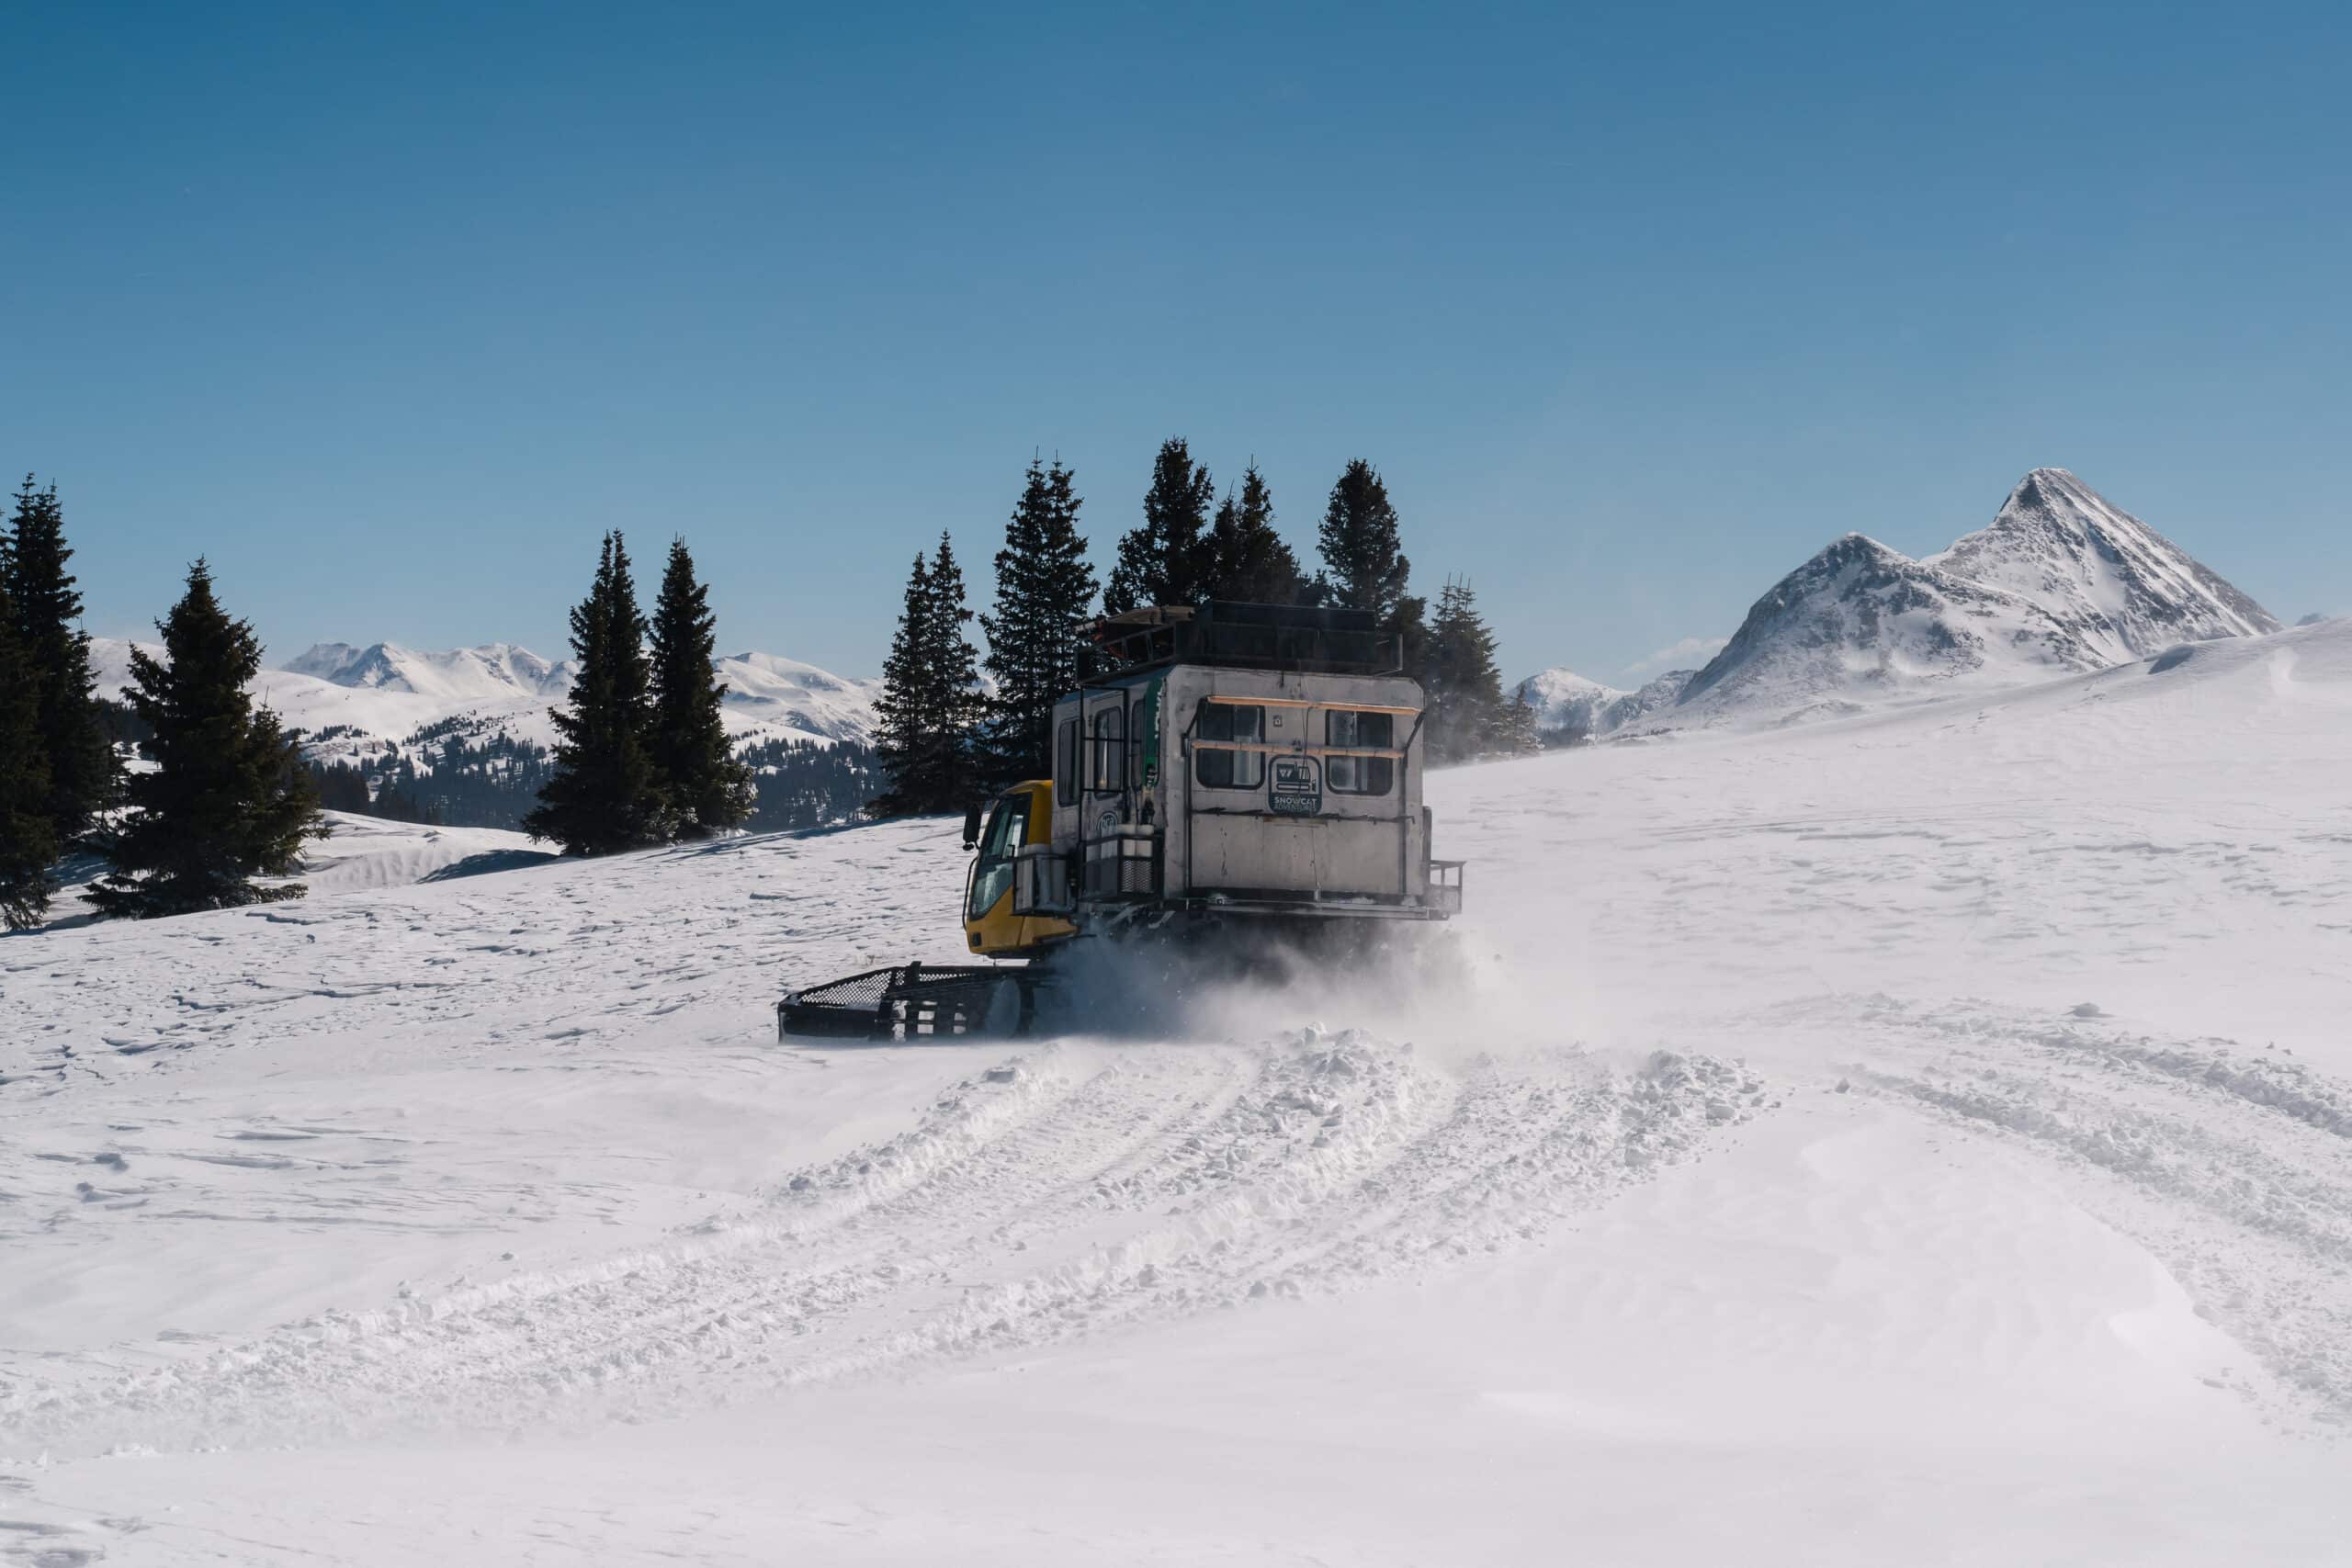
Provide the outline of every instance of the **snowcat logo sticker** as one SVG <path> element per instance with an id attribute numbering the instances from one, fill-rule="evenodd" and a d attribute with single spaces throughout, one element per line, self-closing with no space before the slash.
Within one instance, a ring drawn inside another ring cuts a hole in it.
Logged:
<path id="1" fill-rule="evenodd" d="M 1320 813 L 1322 794 L 1318 763 L 1312 758 L 1277 755 L 1272 761 L 1270 805 L 1275 814 L 1313 816 Z"/>

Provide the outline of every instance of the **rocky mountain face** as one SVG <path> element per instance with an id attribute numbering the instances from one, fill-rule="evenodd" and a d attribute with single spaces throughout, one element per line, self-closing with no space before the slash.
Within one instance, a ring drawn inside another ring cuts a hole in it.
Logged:
<path id="1" fill-rule="evenodd" d="M 1758 601 L 1731 641 L 1683 690 L 1666 722 L 1684 726 L 1767 716 L 1789 719 L 1856 712 L 1883 701 L 2086 672 L 2147 657 L 2179 643 L 2274 632 L 2280 624 L 2244 592 L 2063 469 L 2041 468 L 2026 475 L 1991 525 L 1927 560 L 1915 559 L 1861 534 L 1851 534 L 1827 546 Z"/>

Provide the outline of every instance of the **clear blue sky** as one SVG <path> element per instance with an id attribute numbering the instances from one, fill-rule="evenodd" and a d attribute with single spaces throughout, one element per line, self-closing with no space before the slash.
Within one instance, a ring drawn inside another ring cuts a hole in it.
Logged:
<path id="1" fill-rule="evenodd" d="M 625 527 L 643 563 L 682 530 L 714 580 L 721 641 L 874 672 L 912 551 L 949 528 L 979 583 L 1033 448 L 1075 464 L 1099 556 L 1131 524 L 1157 443 L 1182 433 L 1224 482 L 1254 453 L 1304 553 L 1336 471 L 1361 454 L 1388 478 L 1420 585 L 1471 576 L 1517 674 L 1558 662 L 1611 679 L 1678 638 L 1724 634 L 1775 578 L 1849 528 L 1922 553 L 1985 521 L 2028 467 L 2068 466 L 2289 617 L 2352 604 L 2352 25 L 2343 6 L 78 6 L 30 3 L 0 17 L 0 464 L 60 482 L 96 632 L 142 629 L 200 551 L 281 660 L 318 639 L 526 643 L 555 655 L 604 527 Z"/>

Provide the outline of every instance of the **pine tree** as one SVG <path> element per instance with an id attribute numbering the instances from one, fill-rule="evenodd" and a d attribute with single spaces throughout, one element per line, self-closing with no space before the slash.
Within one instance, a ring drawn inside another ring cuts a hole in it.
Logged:
<path id="1" fill-rule="evenodd" d="M 869 806 L 870 814 L 885 817 L 932 814 L 957 810 L 978 792 L 977 731 L 984 705 L 978 688 L 977 657 L 962 628 L 974 618 L 966 603 L 964 581 L 945 534 L 933 560 L 916 557 L 899 626 L 884 670 L 884 691 L 877 702 L 876 751 L 891 783 L 887 792 Z"/>
<path id="2" fill-rule="evenodd" d="M 14 603 L 0 572 L 0 923 L 12 931 L 29 929 L 40 923 L 55 888 L 51 869 L 60 849 L 49 813 L 50 797 L 47 754 L 39 728 L 38 682 L 21 648 Z"/>
<path id="3" fill-rule="evenodd" d="M 936 729 L 924 774 L 932 810 L 956 810 L 978 792 L 977 734 L 986 704 L 979 686 L 978 656 L 964 629 L 976 619 L 968 605 L 966 584 L 947 535 L 944 531 L 929 573 L 932 600 L 929 643 Z"/>
<path id="4" fill-rule="evenodd" d="M 890 788 L 870 806 L 874 815 L 885 817 L 920 814 L 927 808 L 921 801 L 918 781 L 932 721 L 926 706 L 931 683 L 927 666 L 933 604 L 928 563 L 920 550 L 914 558 L 899 623 L 883 670 L 881 692 L 876 702 L 875 744 L 881 767 L 891 781 Z"/>
<path id="5" fill-rule="evenodd" d="M 684 836 L 704 837 L 735 827 L 750 817 L 756 800 L 751 769 L 735 760 L 720 715 L 726 688 L 714 675 L 715 616 L 707 607 L 707 587 L 696 581 L 694 564 L 683 538 L 673 538 L 651 623 L 651 727 L 648 744 L 653 766 Z"/>
<path id="6" fill-rule="evenodd" d="M 1401 550 L 1397 515 L 1376 471 L 1362 459 L 1351 460 L 1333 487 L 1319 533 L 1320 554 L 1328 568 L 1331 592 L 1340 604 L 1376 612 L 1384 627 L 1399 627 L 1406 620 L 1398 614 L 1409 576 L 1409 562 Z"/>
<path id="7" fill-rule="evenodd" d="M 645 648 L 646 623 L 639 611 L 623 536 L 616 531 L 605 535 L 591 592 L 571 614 L 571 647 L 578 667 L 568 706 L 551 710 L 559 739 L 554 753 L 555 773 L 539 793 L 540 805 L 524 818 L 523 827 L 535 839 L 553 840 L 572 856 L 603 854 L 660 843 L 671 836 L 675 818 L 647 747 L 650 721 L 650 678 Z"/>
<path id="8" fill-rule="evenodd" d="M 36 726 L 47 761 L 48 784 L 44 809 L 55 839 L 68 844 L 82 836 L 117 796 L 119 773 L 101 712 L 89 663 L 89 637 L 79 626 L 83 603 L 66 566 L 74 552 L 64 542 L 62 512 L 54 485 L 37 492 L 29 474 L 17 494 L 8 538 L 0 553 L 0 576 L 14 604 L 15 631 L 36 697 Z"/>
<path id="9" fill-rule="evenodd" d="M 1430 709 L 1430 741 L 1432 757 L 1441 761 L 1459 761 L 1500 748 L 1506 730 L 1505 701 L 1494 656 L 1495 639 L 1476 607 L 1475 594 L 1466 581 L 1450 580 L 1441 592 L 1436 618 L 1430 627 L 1424 685 Z"/>
<path id="10" fill-rule="evenodd" d="M 1123 536 L 1103 600 L 1106 613 L 1117 614 L 1141 606 L 1194 604 L 1204 598 L 1208 561 L 1205 536 L 1215 486 L 1207 468 L 1192 463 L 1186 440 L 1179 437 L 1165 441 L 1155 461 L 1153 477 L 1143 503 L 1144 523 Z"/>
<path id="11" fill-rule="evenodd" d="M 999 784 L 1049 773 L 1053 707 L 1059 697 L 1076 687 L 1087 641 L 1082 630 L 1094 596 L 1097 580 L 1076 521 L 1082 501 L 1074 492 L 1074 475 L 1057 459 L 1049 470 L 1032 460 L 1023 491 L 1008 523 L 1004 546 L 995 556 L 996 597 L 993 614 L 979 618 L 989 643 L 985 664 L 997 687 L 989 705 L 982 766 L 990 782 Z"/>
<path id="12" fill-rule="evenodd" d="M 1238 506 L 1230 493 L 1220 506 L 1209 536 L 1203 597 L 1288 605 L 1301 602 L 1306 588 L 1295 552 L 1274 529 L 1271 491 L 1253 462 L 1246 469 Z"/>
<path id="13" fill-rule="evenodd" d="M 1500 728 L 1498 750 L 1507 755 L 1521 756 L 1535 754 L 1544 749 L 1538 713 L 1531 699 L 1527 682 L 1522 682 L 1505 708 Z"/>
<path id="14" fill-rule="evenodd" d="M 298 897 L 306 890 L 299 885 L 261 889 L 253 877 L 288 875 L 297 868 L 304 841 L 327 835 L 309 772 L 272 711 L 254 708 L 246 688 L 260 666 L 261 646 L 248 623 L 230 617 L 218 602 L 208 565 L 200 558 L 189 570 L 185 595 L 158 625 L 166 656 L 161 662 L 134 649 L 128 703 L 153 732 L 145 746 L 156 767 L 127 778 L 128 818 L 98 836 L 98 845 L 114 868 L 89 893 L 100 915 L 147 918 Z"/>

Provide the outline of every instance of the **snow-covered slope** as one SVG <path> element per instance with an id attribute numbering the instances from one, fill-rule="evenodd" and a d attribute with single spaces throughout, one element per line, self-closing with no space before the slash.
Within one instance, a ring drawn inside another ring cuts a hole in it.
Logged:
<path id="1" fill-rule="evenodd" d="M 573 672 L 570 661 L 550 662 L 516 645 L 502 643 L 440 652 L 419 651 L 386 642 L 363 647 L 333 642 L 315 646 L 280 669 L 261 671 L 254 689 L 288 725 L 315 736 L 339 728 L 345 750 L 405 742 L 421 728 L 457 720 L 477 736 L 500 731 L 546 746 L 555 738 L 548 709 L 569 694 Z M 776 739 L 862 741 L 870 738 L 878 682 L 842 678 L 804 663 L 767 654 L 749 652 L 714 661 L 729 689 L 723 716 L 730 733 L 742 742 Z M 129 643 L 101 638 L 93 640 L 93 662 L 102 693 L 117 693 L 129 679 Z"/>
<path id="2" fill-rule="evenodd" d="M 1631 691 L 1610 687 L 1562 667 L 1545 671 L 1519 682 L 1513 689 L 1514 697 L 1523 695 L 1536 710 L 1538 729 L 1548 731 L 1565 730 L 1593 738 L 1604 737 L 1657 711 L 1672 706 L 1695 671 L 1684 670 L 1668 671 Z"/>
<path id="3" fill-rule="evenodd" d="M 1566 752 L 1432 775 L 1439 851 L 1468 857 L 1467 992 L 1400 997 L 1378 977 L 1201 1003 L 1158 1039 L 835 1048 L 777 1045 L 768 1010 L 782 987 L 893 959 L 956 957 L 957 825 L 943 818 L 706 845 L 161 922 L 0 940 L 0 1553 L 79 1562 L 798 1562 L 858 1564 L 1423 1563 L 2338 1563 L 2352 1382 L 2352 623 L 2336 622 L 2041 683 L 1805 727 Z"/>
<path id="4" fill-rule="evenodd" d="M 727 686 L 726 715 L 741 724 L 786 728 L 830 739 L 870 740 L 875 724 L 875 703 L 881 690 L 878 680 L 842 678 L 809 664 L 775 655 L 748 651 L 716 660 L 717 671 Z"/>
<path id="5" fill-rule="evenodd" d="M 1822 717 L 1966 689 L 1989 689 L 2102 669 L 2185 642 L 2276 631 L 2279 624 L 2224 580 L 2060 469 L 2042 468 L 2021 480 L 1992 525 L 1926 560 L 1917 560 L 1860 533 L 1835 541 L 1759 598 L 1728 645 L 1686 685 L 1668 720 L 1673 725 Z"/>

